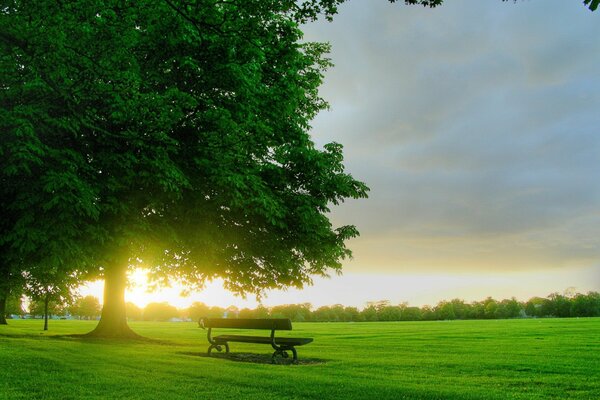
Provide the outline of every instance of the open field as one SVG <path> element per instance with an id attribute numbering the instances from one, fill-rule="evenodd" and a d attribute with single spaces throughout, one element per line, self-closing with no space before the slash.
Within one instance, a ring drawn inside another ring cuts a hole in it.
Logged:
<path id="1" fill-rule="evenodd" d="M 80 321 L 50 321 L 50 332 L 43 333 L 41 320 L 9 321 L 10 325 L 0 327 L 0 399 L 379 399 L 600 399 L 600 318 L 587 319 L 492 320 L 488 321 L 362 323 L 296 323 L 290 336 L 315 337 L 314 343 L 299 348 L 300 365 L 269 365 L 271 350 L 269 346 L 231 343 L 232 358 L 206 357 L 204 353 L 207 347 L 205 332 L 192 323 L 131 323 L 133 329 L 146 337 L 159 340 L 143 342 L 103 341 L 60 336 L 90 331 L 96 322 Z"/>

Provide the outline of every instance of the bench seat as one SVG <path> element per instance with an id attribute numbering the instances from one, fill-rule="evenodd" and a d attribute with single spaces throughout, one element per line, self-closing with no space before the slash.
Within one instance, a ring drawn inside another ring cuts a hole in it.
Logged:
<path id="1" fill-rule="evenodd" d="M 216 342 L 222 344 L 226 342 L 256 343 L 259 344 L 271 344 L 272 340 L 270 337 L 249 336 L 239 335 L 220 335 L 211 338 Z M 301 346 L 312 342 L 314 340 L 311 338 L 286 338 L 278 337 L 273 339 L 277 345 L 296 346 Z"/>

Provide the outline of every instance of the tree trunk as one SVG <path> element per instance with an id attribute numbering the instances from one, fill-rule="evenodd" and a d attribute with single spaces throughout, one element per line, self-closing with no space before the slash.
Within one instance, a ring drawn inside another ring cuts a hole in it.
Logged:
<path id="1" fill-rule="evenodd" d="M 87 336 L 109 338 L 141 338 L 127 325 L 125 300 L 124 298 L 127 281 L 127 265 L 125 262 L 123 266 L 112 265 L 105 270 L 104 297 L 103 307 L 100 321 L 94 330 L 87 334 Z"/>
<path id="2" fill-rule="evenodd" d="M 10 275 L 7 269 L 2 274 L 0 277 L 0 325 L 7 325 L 6 314 L 7 316 L 7 306 L 10 289 Z"/>
<path id="3" fill-rule="evenodd" d="M 7 325 L 6 314 L 7 296 L 5 292 L 6 291 L 0 290 L 0 291 L 0 325 Z"/>
<path id="4" fill-rule="evenodd" d="M 46 293 L 44 300 L 44 329 L 42 330 L 47 331 L 48 329 L 48 313 L 50 296 L 49 293 Z"/>

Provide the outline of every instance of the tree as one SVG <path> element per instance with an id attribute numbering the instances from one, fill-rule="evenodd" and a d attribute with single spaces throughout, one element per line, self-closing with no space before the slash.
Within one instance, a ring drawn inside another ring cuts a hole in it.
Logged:
<path id="1" fill-rule="evenodd" d="M 569 317 L 571 309 L 571 302 L 569 298 L 556 292 L 550 294 L 544 301 L 542 307 L 542 311 L 544 316 L 565 317 Z"/>
<path id="2" fill-rule="evenodd" d="M 341 260 L 351 255 L 344 242 L 358 233 L 353 226 L 334 228 L 326 217 L 330 206 L 350 197 L 366 197 L 367 187 L 343 171 L 341 145 L 331 144 L 317 150 L 307 134 L 309 120 L 327 105 L 316 94 L 327 62 L 323 55 L 328 47 L 321 44 L 301 44 L 294 2 L 233 1 L 228 3 L 201 1 L 194 7 L 168 2 L 140 2 L 123 9 L 117 1 L 101 4 L 85 2 L 76 5 L 48 2 L 40 4 L 12 3 L 2 15 L 0 37 L 8 55 L 6 65 L 16 71 L 6 91 L 14 136 L 23 126 L 42 149 L 40 169 L 53 162 L 71 165 L 78 189 L 64 206 L 81 200 L 82 213 L 92 220 L 83 226 L 93 238 L 103 238 L 95 244 L 81 245 L 80 238 L 61 235 L 71 248 L 88 250 L 86 272 L 100 274 L 106 279 L 102 319 L 93 333 L 99 336 L 134 336 L 126 324 L 124 294 L 128 267 L 141 261 L 152 269 L 156 278 L 165 281 L 172 277 L 199 288 L 208 279 L 223 277 L 227 288 L 237 293 L 260 293 L 267 288 L 300 287 L 311 281 L 311 275 L 325 275 L 329 269 L 340 270 Z M 81 221 L 71 212 L 65 212 L 65 219 Z M 17 98 L 25 88 L 34 93 Z M 27 187 L 16 194 L 29 194 Z M 25 106 L 31 113 L 20 112 Z"/>
<path id="3" fill-rule="evenodd" d="M 361 312 L 362 319 L 365 321 L 378 321 L 378 313 L 376 308 L 373 303 L 369 303 Z"/>
<path id="4" fill-rule="evenodd" d="M 453 302 L 445 301 L 441 301 L 435 306 L 435 311 L 437 315 L 437 319 L 446 320 L 453 320 L 457 318 L 455 311 Z"/>
<path id="5" fill-rule="evenodd" d="M 23 316 L 25 313 L 23 307 L 22 299 L 20 295 L 14 295 L 7 298 L 5 309 L 5 317 L 9 317 L 12 315 Z"/>
<path id="6" fill-rule="evenodd" d="M 409 306 L 402 308 L 401 320 L 404 321 L 417 321 L 421 320 L 422 316 L 422 312 L 420 308 L 418 307 L 407 307 Z"/>
<path id="7" fill-rule="evenodd" d="M 126 305 L 126 315 L 128 320 L 133 320 L 137 321 L 142 320 L 143 313 L 142 309 L 131 302 L 127 302 Z M 101 315 L 99 311 L 97 315 Z"/>
<path id="8" fill-rule="evenodd" d="M 30 315 L 34 317 L 41 317 L 44 321 L 44 330 L 48 330 L 48 319 L 53 315 L 64 315 L 66 311 L 66 307 L 67 305 L 56 300 L 50 300 L 46 303 L 46 299 L 44 297 L 36 299 L 30 299 L 28 310 Z"/>
<path id="9" fill-rule="evenodd" d="M 199 319 L 203 317 L 207 317 L 209 313 L 210 307 L 205 304 L 201 302 L 195 302 L 187 309 L 186 313 L 189 318 L 193 321 L 199 321 Z"/>
<path id="10" fill-rule="evenodd" d="M 37 304 L 43 305 L 44 330 L 48 330 L 48 321 L 51 313 L 56 313 L 59 308 L 62 310 L 65 306 L 73 301 L 75 286 L 78 282 L 77 277 L 55 269 L 37 268 L 33 268 L 23 272 L 24 282 L 24 294 Z"/>
<path id="11" fill-rule="evenodd" d="M 580 293 L 576 294 L 572 301 L 571 312 L 571 316 L 580 317 L 593 317 L 600 316 L 600 293 L 596 292 L 588 292 L 587 295 L 581 294 Z"/>
<path id="12" fill-rule="evenodd" d="M 543 306 L 546 299 L 539 297 L 534 297 L 530 299 L 525 303 L 525 312 L 527 316 L 534 317 L 540 317 L 544 316 L 543 311 L 544 306 Z"/>
<path id="13" fill-rule="evenodd" d="M 165 302 L 160 303 L 150 303 L 144 308 L 143 313 L 143 320 L 148 321 L 167 321 L 171 319 L 179 316 L 179 312 L 177 308 Z"/>
<path id="14" fill-rule="evenodd" d="M 99 300 L 97 297 L 90 295 L 86 296 L 77 298 L 69 308 L 70 314 L 79 318 L 80 319 L 95 319 L 100 315 L 101 307 Z"/>
<path id="15" fill-rule="evenodd" d="M 288 318 L 295 322 L 309 321 L 311 317 L 311 311 L 312 305 L 309 303 L 305 303 L 301 304 L 292 304 L 282 305 L 276 306 L 271 309 L 271 316 L 279 318 Z"/>
<path id="16" fill-rule="evenodd" d="M 519 317 L 524 310 L 522 306 L 516 299 L 517 298 L 512 297 L 511 299 L 505 299 L 501 301 L 498 305 L 498 314 L 497 312 L 499 318 L 515 318 Z"/>

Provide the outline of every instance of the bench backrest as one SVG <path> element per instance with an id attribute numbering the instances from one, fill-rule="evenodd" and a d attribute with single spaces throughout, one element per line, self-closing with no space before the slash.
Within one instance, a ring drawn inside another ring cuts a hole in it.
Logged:
<path id="1" fill-rule="evenodd" d="M 204 328 L 220 328 L 243 329 L 255 329 L 278 330 L 292 330 L 291 319 L 238 319 L 216 318 L 201 318 L 200 323 Z"/>

